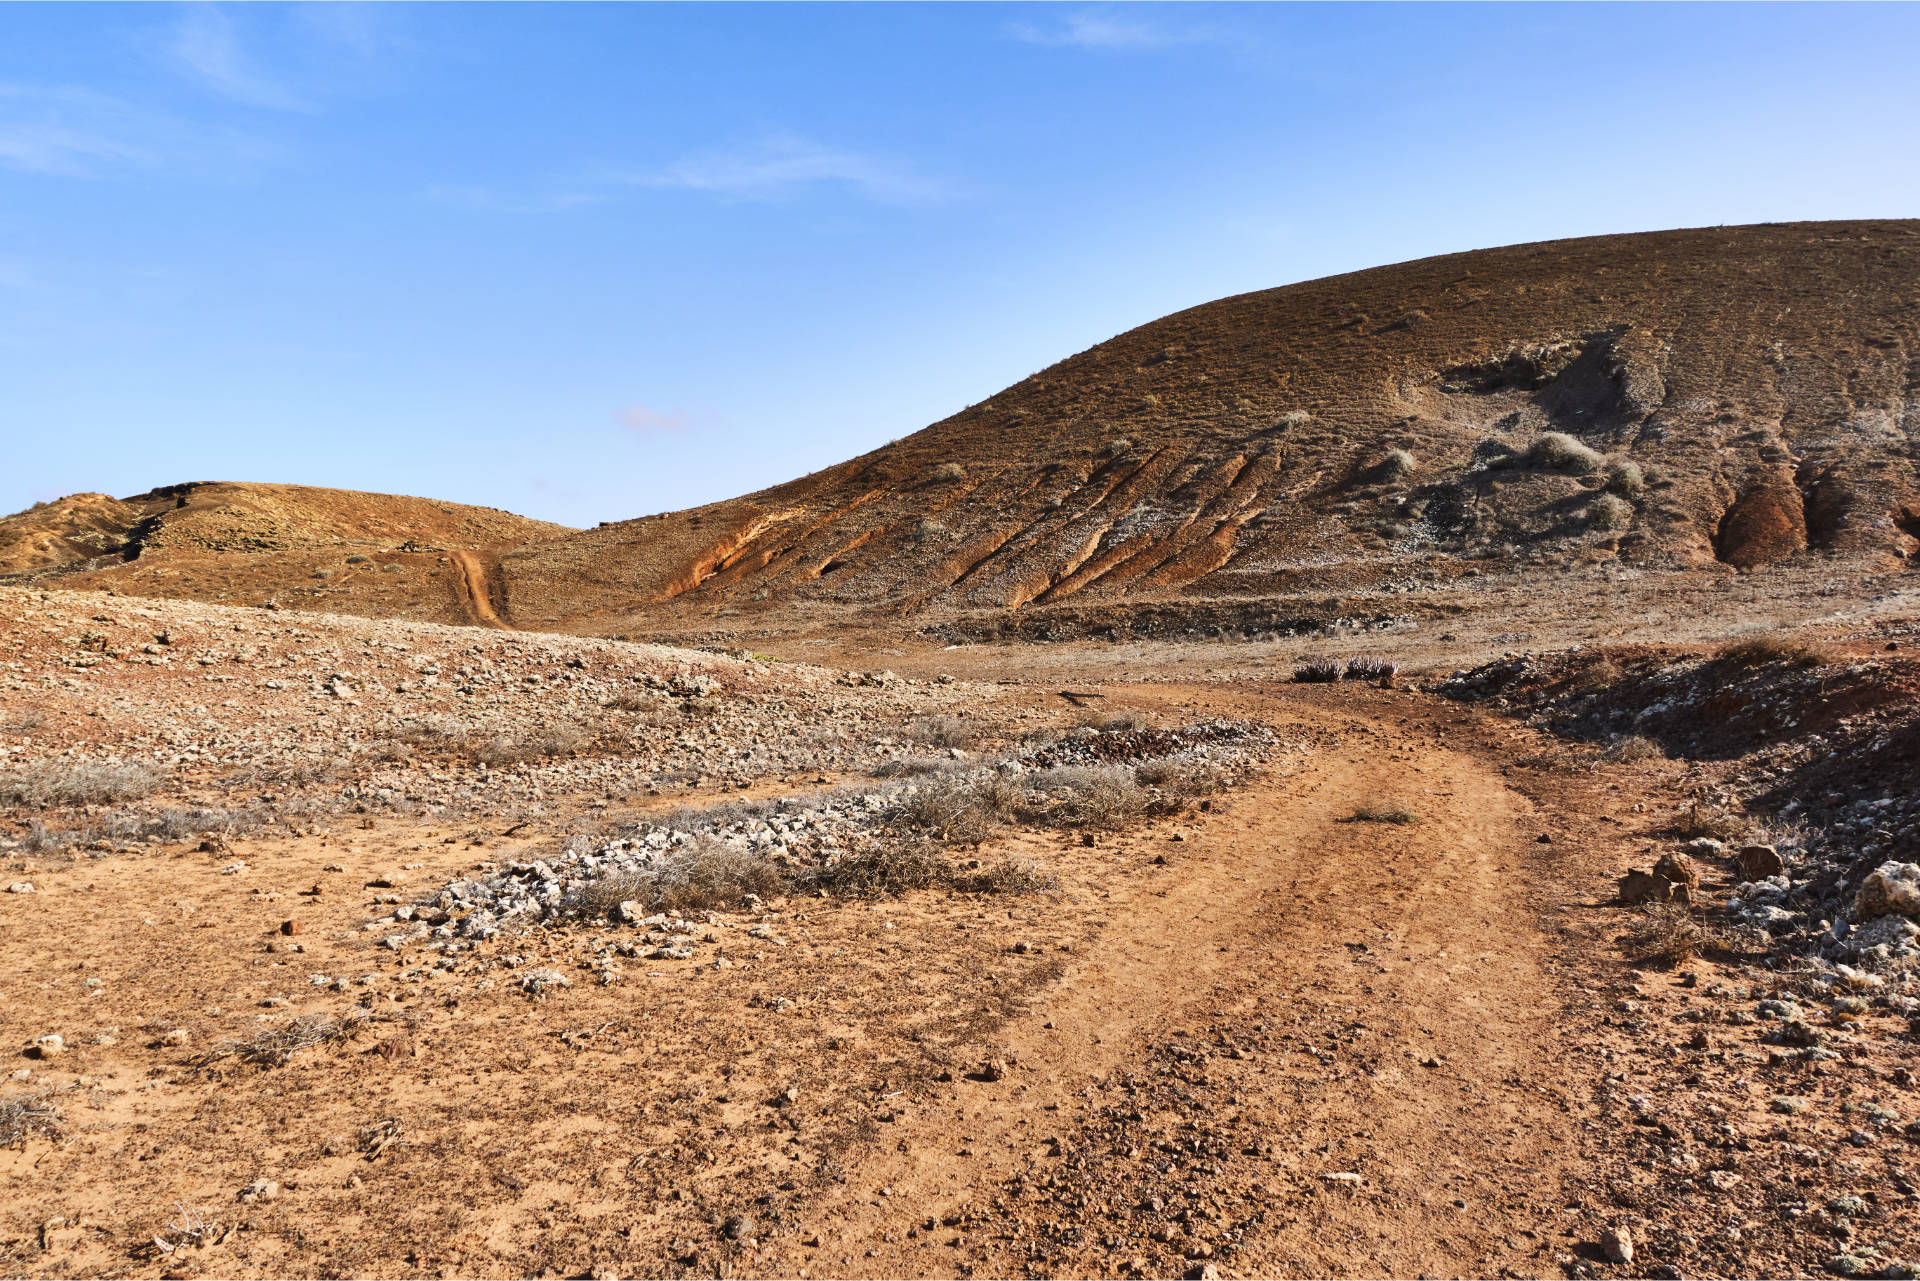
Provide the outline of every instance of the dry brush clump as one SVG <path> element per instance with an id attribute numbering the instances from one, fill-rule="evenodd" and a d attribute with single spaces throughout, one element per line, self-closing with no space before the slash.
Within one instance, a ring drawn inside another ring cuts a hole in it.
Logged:
<path id="1" fill-rule="evenodd" d="M 624 903 L 637 903 L 644 912 L 709 910 L 738 905 L 749 896 L 768 897 L 788 889 L 785 871 L 761 855 L 702 832 L 683 846 L 666 852 L 644 867 L 611 871 L 591 879 L 569 897 L 569 909 L 588 919 L 603 919 L 616 914 Z"/>
<path id="2" fill-rule="evenodd" d="M 145 796 L 159 787 L 163 778 L 156 769 L 138 762 L 94 762 L 63 760 L 42 760 L 0 772 L 0 804 L 42 809 L 126 801 Z"/>
<path id="3" fill-rule="evenodd" d="M 808 891 L 821 891 L 838 898 L 880 898 L 952 882 L 952 870 L 937 844 L 924 838 L 901 840 L 871 840 L 823 864 L 812 867 L 796 878 L 796 888 Z"/>
<path id="4" fill-rule="evenodd" d="M 1590 474 L 1602 470 L 1607 462 L 1603 455 L 1570 435 L 1559 432 L 1546 432 L 1535 438 L 1528 448 L 1525 458 L 1529 465 L 1538 469 L 1568 472 L 1575 474 Z"/>
<path id="5" fill-rule="evenodd" d="M 1648 904 L 1622 940 L 1626 951 L 1635 960 L 1680 964 L 1708 949 L 1714 942 L 1714 936 L 1696 917 L 1688 905 L 1669 901 Z"/>
<path id="6" fill-rule="evenodd" d="M 1145 814 L 1151 801 L 1132 769 L 1119 765 L 1069 766 L 1046 769 L 1031 780 L 1031 789 L 1042 797 L 1041 804 L 1025 810 L 1021 817 L 1046 827 L 1115 829 Z"/>
<path id="7" fill-rule="evenodd" d="M 1293 668 L 1292 679 L 1294 683 L 1330 683 L 1339 681 L 1344 671 L 1344 666 L 1336 659 L 1315 658 L 1302 661 Z"/>
<path id="8" fill-rule="evenodd" d="M 1622 735 L 1615 738 L 1603 755 L 1607 761 L 1615 763 L 1635 763 L 1666 758 L 1666 753 L 1654 740 L 1641 735 Z"/>
<path id="9" fill-rule="evenodd" d="M 1343 679 L 1379 682 L 1390 681 L 1398 672 L 1398 665 L 1396 661 L 1375 655 L 1361 655 L 1348 660 L 1342 672 Z"/>
<path id="10" fill-rule="evenodd" d="M 1017 782 L 997 772 L 982 775 L 942 777 L 920 786 L 903 796 L 887 813 L 888 820 L 924 830 L 951 844 L 982 841 L 999 827 L 1017 819 L 1022 813 L 1025 791 Z"/>
<path id="11" fill-rule="evenodd" d="M 368 1012 L 356 1008 L 342 1015 L 314 1014 L 302 1015 L 278 1026 L 266 1028 L 250 1036 L 229 1041 L 215 1048 L 202 1061 L 207 1064 L 230 1058 L 265 1069 L 285 1066 L 299 1051 L 325 1045 L 341 1044 L 350 1040 L 372 1020 Z"/>
<path id="12" fill-rule="evenodd" d="M 1715 656 L 1718 661 L 1740 668 L 1755 668 L 1778 664 L 1800 667 L 1814 667 L 1828 665 L 1835 661 L 1832 654 L 1818 646 L 1791 637 L 1774 635 L 1748 638 L 1723 647 Z"/>
<path id="13" fill-rule="evenodd" d="M 959 717 L 942 714 L 936 714 L 920 718 L 911 725 L 909 734 L 914 741 L 927 746 L 943 748 L 965 747 L 978 739 L 982 733 L 978 725 Z"/>
<path id="14" fill-rule="evenodd" d="M 1631 524 L 1636 511 L 1631 503 L 1612 493 L 1603 493 L 1588 506 L 1585 513 L 1585 519 L 1588 526 L 1596 531 L 1612 531 L 1626 528 Z"/>
<path id="15" fill-rule="evenodd" d="M 1406 802 L 1383 799 L 1363 803 L 1343 822 L 1368 823 L 1385 823 L 1404 826 L 1419 823 L 1418 815 Z"/>
<path id="16" fill-rule="evenodd" d="M 1133 732 L 1149 728 L 1153 722 L 1146 712 L 1136 709 L 1112 709 L 1108 710 L 1087 708 L 1079 711 L 1075 719 L 1077 727 L 1104 732 Z"/>
<path id="17" fill-rule="evenodd" d="M 0 1098 L 0 1149 L 21 1148 L 30 1137 L 57 1137 L 61 1131 L 59 1108 L 51 1102 L 52 1091 L 44 1090 Z"/>

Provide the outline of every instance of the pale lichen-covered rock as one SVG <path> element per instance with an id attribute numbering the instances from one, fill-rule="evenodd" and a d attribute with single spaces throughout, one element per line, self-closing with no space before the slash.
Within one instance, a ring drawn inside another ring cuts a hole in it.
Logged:
<path id="1" fill-rule="evenodd" d="M 1865 921 L 1891 915 L 1910 917 L 1920 916 L 1920 864 L 1891 862 L 1882 865 L 1867 876 L 1856 895 L 1854 906 L 1855 920 Z"/>

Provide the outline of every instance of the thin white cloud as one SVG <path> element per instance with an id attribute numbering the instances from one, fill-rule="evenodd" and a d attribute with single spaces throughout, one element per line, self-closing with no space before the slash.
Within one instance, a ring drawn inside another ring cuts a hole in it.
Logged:
<path id="1" fill-rule="evenodd" d="M 947 194 L 944 185 L 878 158 L 829 147 L 792 135 L 778 135 L 743 148 L 705 152 L 685 157 L 653 172 L 625 175 L 619 180 L 627 185 L 696 191 L 749 200 L 777 199 L 811 186 L 839 186 L 882 203 L 913 204 L 937 200 Z"/>
<path id="2" fill-rule="evenodd" d="M 136 111 L 118 100 L 86 90 L 0 84 L 0 166 L 29 172 L 70 177 L 92 176 L 113 168 L 154 163 L 156 158 L 150 142 L 139 140 L 146 131 Z"/>
<path id="3" fill-rule="evenodd" d="M 637 405 L 626 409 L 621 416 L 623 425 L 628 431 L 644 435 L 678 433 L 688 431 L 693 424 L 690 415 L 683 411 L 664 411 Z"/>
<path id="4" fill-rule="evenodd" d="M 1023 22 L 1013 24 L 1011 30 L 1017 39 L 1039 45 L 1104 50 L 1139 50 L 1208 42 L 1215 38 L 1211 32 L 1201 28 L 1177 26 L 1151 21 L 1133 14 L 1122 15 L 1094 10 L 1083 10 L 1068 15 L 1059 23 L 1043 26 Z"/>
<path id="5" fill-rule="evenodd" d="M 308 111 L 311 106 L 272 75 L 246 51 L 228 14 L 214 5 L 196 5 L 183 11 L 167 50 L 170 59 L 177 68 L 212 93 L 243 104 L 284 111 Z"/>

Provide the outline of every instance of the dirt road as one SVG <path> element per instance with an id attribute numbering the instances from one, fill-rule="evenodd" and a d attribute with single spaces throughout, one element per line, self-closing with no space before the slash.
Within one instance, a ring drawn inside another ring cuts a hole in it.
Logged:
<path id="1" fill-rule="evenodd" d="M 472 624 L 497 629 L 511 629 L 496 611 L 492 595 L 492 577 L 485 562 L 472 551 L 452 548 L 449 553 L 454 569 L 453 583 L 457 603 Z"/>
<path id="2" fill-rule="evenodd" d="M 1449 713 L 1424 705 L 1405 719 L 1212 696 L 1211 709 L 1260 714 L 1318 749 L 1295 769 L 1234 800 L 1227 812 L 1156 843 L 1173 874 L 1112 888 L 1094 945 L 1071 955 L 1058 982 L 1001 1032 L 1006 1071 L 962 1078 L 917 1103 L 894 1151 L 878 1147 L 852 1169 L 843 1195 L 814 1213 L 818 1246 L 787 1246 L 754 1262 L 762 1275 L 1162 1274 L 1215 1257 L 1239 1275 L 1491 1275 L 1508 1265 L 1538 1271 L 1570 1129 L 1564 1093 L 1569 1067 L 1547 1054 L 1559 1009 L 1536 894 L 1555 847 L 1541 845 L 1533 807 L 1503 783 L 1498 766 L 1448 744 Z M 1362 805 L 1405 801 L 1418 818 L 1411 824 L 1348 821 Z"/>
<path id="3" fill-rule="evenodd" d="M 1565 949 L 1542 919 L 1590 894 L 1619 851 L 1572 842 L 1503 775 L 1537 739 L 1428 697 L 1355 690 L 1263 692 L 1202 684 L 1110 687 L 1111 701 L 1158 707 L 1169 721 L 1226 713 L 1267 719 L 1294 745 L 1264 782 L 1193 812 L 1084 844 L 1061 833 L 1015 834 L 1004 840 L 1060 877 L 1057 895 L 1004 897 L 924 892 L 876 903 L 794 900 L 765 915 L 776 936 L 741 938 L 732 969 L 633 965 L 619 984 L 591 982 L 596 930 L 537 931 L 510 941 L 515 954 L 440 977 L 383 953 L 362 929 L 373 900 L 352 885 L 433 884 L 486 857 L 533 858 L 540 843 L 385 822 L 326 839 L 243 843 L 235 850 L 46 869 L 10 946 L 19 972 L 67 976 L 78 954 L 104 979 L 79 1014 L 66 987 L 16 985 L 7 1026 L 17 1042 L 56 1026 L 69 1035 L 64 1143 L 0 1153 L 0 1184 L 16 1207 L 0 1258 L 16 1274 L 382 1275 L 1173 1275 L 1216 1266 L 1226 1275 L 1538 1275 L 1572 1245 L 1560 1198 L 1595 1063 L 1567 1051 Z M 204 1048 L 252 1027 L 263 998 L 316 1014 L 338 1012 L 353 992 L 382 1019 L 352 1047 L 310 1049 L 286 1067 L 195 1066 Z M 183 1207 L 241 1230 L 210 1246 L 152 1255 Z M 511 976 L 539 964 L 576 977 L 534 1002 Z M 1347 821 L 1374 802 L 1405 802 L 1418 822 Z M 408 1141 L 367 1157 L 354 1138 L 386 1123 Z M 271 1206 L 234 1201 L 258 1177 L 281 1185 Z M 279 920 L 299 917 L 304 954 L 287 955 Z M 392 1056 L 367 1052 L 397 1028 L 411 1048 Z M 238 854 L 249 876 L 221 875 Z"/>

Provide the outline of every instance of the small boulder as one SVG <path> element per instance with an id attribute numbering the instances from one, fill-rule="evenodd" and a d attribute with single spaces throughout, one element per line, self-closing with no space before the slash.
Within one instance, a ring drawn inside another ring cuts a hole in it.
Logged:
<path id="1" fill-rule="evenodd" d="M 1599 1244 L 1604 1255 L 1608 1261 L 1618 1264 L 1631 1264 L 1634 1257 L 1634 1248 L 1631 1234 L 1625 1226 L 1615 1226 L 1604 1231 L 1601 1235 Z"/>
<path id="2" fill-rule="evenodd" d="M 1774 846 L 1766 844 L 1752 844 L 1741 847 L 1736 856 L 1739 872 L 1743 881 L 1754 882 L 1783 873 L 1785 869 L 1784 861 Z"/>
<path id="3" fill-rule="evenodd" d="M 58 1057 L 64 1053 L 66 1049 L 63 1037 L 57 1034 L 48 1034 L 36 1038 L 29 1043 L 28 1050 L 30 1055 L 39 1059 L 46 1060 Z"/>
<path id="4" fill-rule="evenodd" d="M 7 892 L 13 894 L 31 894 L 36 892 L 36 886 L 30 881 L 17 881 L 10 883 L 7 887 Z"/>
<path id="5" fill-rule="evenodd" d="M 1856 895 L 1854 907 L 1855 920 L 1865 921 L 1889 915 L 1920 916 L 1920 866 L 1913 863 L 1889 862 L 1878 867 L 1866 877 Z"/>
<path id="6" fill-rule="evenodd" d="M 1677 886 L 1685 885 L 1689 890 L 1697 889 L 1699 882 L 1699 872 L 1692 860 L 1685 855 L 1668 853 L 1662 856 L 1656 863 L 1653 870 L 1655 875 Z"/>
<path id="7" fill-rule="evenodd" d="M 1645 870 L 1635 869 L 1618 878 L 1620 902 L 1630 905 L 1652 902 L 1664 902 L 1671 898 L 1673 891 L 1673 882 Z"/>

